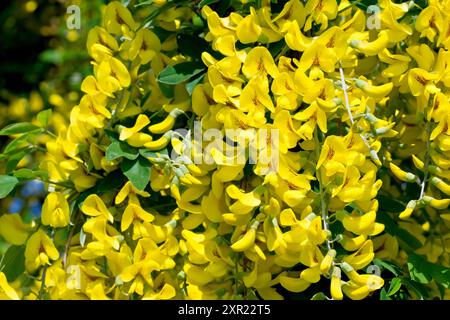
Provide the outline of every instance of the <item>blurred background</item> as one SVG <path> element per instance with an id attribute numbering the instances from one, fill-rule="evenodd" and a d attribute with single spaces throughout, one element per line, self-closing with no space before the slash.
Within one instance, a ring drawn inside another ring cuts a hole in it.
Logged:
<path id="1" fill-rule="evenodd" d="M 102 5 L 107 1 L 95 0 L 1 0 L 0 8 L 0 129 L 11 123 L 32 121 L 35 115 L 45 109 L 53 109 L 51 121 L 63 124 L 67 121 L 71 108 L 78 103 L 81 80 L 92 70 L 85 48 L 87 33 L 95 25 L 100 23 Z M 24 184 L 12 196 L 0 200 L 0 215 L 19 213 L 26 223 L 40 215 L 42 202 L 46 192 L 42 183 L 36 180 Z M 67 10 L 72 4 L 80 7 L 80 29 L 70 30 L 66 22 L 70 15 Z M 35 155 L 25 154 L 15 159 L 21 168 L 39 160 Z M 0 135 L 0 151 L 3 151 L 9 138 Z M 0 234 L 0 254 L 4 253 L 7 247 Z M 5 174 L 7 163 L 0 161 L 0 174 Z"/>

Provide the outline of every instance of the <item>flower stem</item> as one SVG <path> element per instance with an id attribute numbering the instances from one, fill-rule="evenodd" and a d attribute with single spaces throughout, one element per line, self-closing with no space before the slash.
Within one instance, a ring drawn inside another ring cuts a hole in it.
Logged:
<path id="1" fill-rule="evenodd" d="M 316 170 L 316 174 L 319 185 L 319 189 L 320 203 L 321 213 L 323 228 L 325 231 L 329 231 L 328 220 L 327 207 L 327 203 L 325 197 L 326 197 L 325 193 L 323 189 L 322 181 L 320 172 L 320 168 Z M 316 128 L 316 131 L 314 135 L 315 139 L 315 143 L 316 159 L 318 160 L 320 156 L 321 151 L 319 147 L 321 145 L 321 141 L 319 139 L 319 129 Z M 329 251 L 331 248 L 331 243 L 329 239 L 327 238 L 326 243 L 327 241 L 327 247 Z"/>

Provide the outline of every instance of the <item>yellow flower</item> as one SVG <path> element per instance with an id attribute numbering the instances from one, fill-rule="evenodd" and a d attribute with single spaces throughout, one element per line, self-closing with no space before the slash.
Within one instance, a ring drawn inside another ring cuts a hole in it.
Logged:
<path id="1" fill-rule="evenodd" d="M 305 109 L 299 112 L 294 115 L 294 119 L 304 122 L 297 131 L 298 135 L 305 139 L 310 140 L 312 139 L 314 130 L 318 126 L 322 132 L 326 133 L 328 129 L 327 128 L 327 120 L 326 113 L 318 106 L 317 102 L 313 102 L 312 104 Z"/>
<path id="2" fill-rule="evenodd" d="M 121 225 L 121 231 L 126 231 L 136 218 L 138 218 L 144 222 L 151 222 L 154 220 L 154 216 L 148 212 L 143 209 L 140 205 L 134 204 L 129 204 L 125 210 L 122 216 Z"/>
<path id="3" fill-rule="evenodd" d="M 209 33 L 214 37 L 222 37 L 234 34 L 234 31 L 236 27 L 236 19 L 241 20 L 243 18 L 237 15 L 232 20 L 231 17 L 221 18 L 219 16 L 216 12 L 212 10 L 209 6 L 205 5 L 202 9 L 202 16 L 207 19 Z M 208 36 L 205 38 L 210 39 Z"/>
<path id="4" fill-rule="evenodd" d="M 245 86 L 240 97 L 239 102 L 239 109 L 244 112 L 248 113 L 250 122 L 256 124 L 258 127 L 266 122 L 265 115 L 265 108 L 273 112 L 274 110 L 274 106 L 270 96 L 269 95 L 268 90 L 269 92 L 267 80 L 260 81 L 253 79 Z"/>
<path id="5" fill-rule="evenodd" d="M 95 71 L 95 75 L 98 82 L 98 86 L 103 93 L 113 98 L 113 94 L 118 91 L 129 86 L 131 81 L 130 75 L 127 69 L 123 63 L 117 58 L 112 57 L 108 60 L 103 60 L 96 66 Z"/>
<path id="6" fill-rule="evenodd" d="M 140 115 L 139 115 L 133 127 L 129 128 L 125 128 L 125 127 L 121 129 L 119 138 L 122 142 L 130 138 L 151 123 L 149 119 L 146 115 L 142 114 Z"/>
<path id="7" fill-rule="evenodd" d="M 78 120 L 93 127 L 98 128 L 104 128 L 104 120 L 111 117 L 111 113 L 102 105 L 97 102 L 89 95 L 85 95 L 81 100 L 79 106 Z"/>
<path id="8" fill-rule="evenodd" d="M 110 300 L 110 298 L 106 295 L 105 288 L 104 280 L 95 280 L 97 281 L 90 282 L 87 286 L 86 290 L 86 294 L 90 297 L 91 300 Z"/>
<path id="9" fill-rule="evenodd" d="M 176 296 L 176 292 L 174 287 L 172 285 L 165 283 L 159 292 L 149 291 L 144 295 L 143 300 L 168 300 L 173 298 Z"/>
<path id="10" fill-rule="evenodd" d="M 141 64 L 146 64 L 151 61 L 156 54 L 161 50 L 161 44 L 159 38 L 151 31 L 147 29 L 143 28 L 136 33 L 135 38 L 131 42 L 129 52 L 129 59 L 132 60 L 136 59 L 137 56 L 139 56 Z"/>
<path id="11" fill-rule="evenodd" d="M 43 225 L 49 225 L 54 228 L 66 227 L 69 223 L 69 205 L 64 195 L 58 192 L 49 193 L 43 204 L 41 219 Z"/>
<path id="12" fill-rule="evenodd" d="M 25 224 L 19 214 L 5 214 L 0 217 L 0 235 L 9 243 L 15 245 L 20 245 L 24 244 L 27 240 L 29 235 L 33 228 L 32 224 Z"/>
<path id="13" fill-rule="evenodd" d="M 435 82 L 439 78 L 439 74 L 435 73 L 428 72 L 425 70 L 418 68 L 414 68 L 409 71 L 408 76 L 408 81 L 409 87 L 413 96 L 419 96 L 424 95 L 428 100 L 429 95 L 437 92 L 440 90 L 436 87 Z"/>
<path id="14" fill-rule="evenodd" d="M 87 215 L 90 216 L 95 217 L 102 216 L 108 220 L 109 221 L 113 223 L 114 219 L 111 213 L 107 208 L 103 201 L 99 196 L 95 194 L 90 194 L 84 201 L 81 207 L 81 211 Z"/>
<path id="15" fill-rule="evenodd" d="M 373 260 L 374 256 L 373 248 L 373 244 L 372 240 L 367 240 L 356 252 L 352 254 L 345 257 L 344 257 L 343 261 L 347 263 L 352 266 L 355 270 L 358 270 L 363 268 L 366 266 Z"/>
<path id="16" fill-rule="evenodd" d="M 321 43 L 316 41 L 305 51 L 300 59 L 299 70 L 306 72 L 308 70 L 313 67 L 317 67 L 326 72 L 332 72 L 335 70 L 335 66 L 337 59 L 335 52 L 331 50 Z"/>
<path id="17" fill-rule="evenodd" d="M 108 4 L 104 14 L 103 23 L 107 31 L 113 34 L 118 35 L 128 35 L 130 30 L 133 31 L 139 26 L 134 20 L 131 14 L 127 8 L 117 1 L 113 1 Z"/>
<path id="18" fill-rule="evenodd" d="M 20 299 L 16 291 L 9 285 L 6 277 L 4 273 L 0 271 L 0 300 L 18 300 Z"/>
<path id="19" fill-rule="evenodd" d="M 426 37 L 430 42 L 434 42 L 436 35 L 439 35 L 443 31 L 444 27 L 444 21 L 440 11 L 436 6 L 430 6 L 423 9 L 417 18 L 415 27 L 417 31 L 419 31 L 421 37 Z"/>
<path id="20" fill-rule="evenodd" d="M 229 208 L 233 212 L 237 214 L 245 214 L 249 212 L 259 205 L 261 201 L 258 194 L 253 191 L 249 193 L 245 193 L 236 186 L 232 184 L 227 187 L 226 192 L 230 198 L 236 200 Z"/>
<path id="21" fill-rule="evenodd" d="M 138 195 L 142 197 L 148 197 L 151 195 L 147 192 L 139 190 L 133 186 L 133 184 L 129 181 L 128 180 L 117 194 L 115 198 L 115 204 L 117 205 L 121 203 L 127 198 L 129 198 L 130 203 L 135 203 L 139 202 L 137 197 Z"/>
<path id="22" fill-rule="evenodd" d="M 407 55 L 396 54 L 392 54 L 388 49 L 385 49 L 379 53 L 379 57 L 381 61 L 387 63 L 389 66 L 382 71 L 382 76 L 389 78 L 399 76 L 407 71 L 409 64 L 411 60 Z"/>
<path id="23" fill-rule="evenodd" d="M 105 59 L 111 56 L 114 52 L 120 50 L 116 39 L 103 28 L 99 27 L 95 27 L 89 31 L 87 41 L 87 46 L 88 52 L 96 61 L 100 61 Z"/>
<path id="24" fill-rule="evenodd" d="M 306 19 L 305 27 L 305 31 L 309 31 L 312 27 L 312 23 L 314 22 L 321 25 L 320 30 L 325 30 L 328 26 L 328 21 L 336 18 L 338 11 L 338 6 L 336 0 L 310 0 L 306 3 L 305 8 L 306 14 L 310 16 Z"/>
<path id="25" fill-rule="evenodd" d="M 344 138 L 336 136 L 328 136 L 325 141 L 321 151 L 320 156 L 317 162 L 316 168 L 320 168 L 323 164 L 327 176 L 331 176 L 338 172 L 345 172 L 345 165 L 362 165 L 365 158 L 363 154 L 354 150 L 349 150 L 345 141 Z"/>
<path id="26" fill-rule="evenodd" d="M 239 22 L 236 29 L 236 33 L 237 37 L 241 43 L 247 44 L 255 42 L 259 39 L 262 32 L 262 28 L 261 28 L 257 14 L 254 8 L 252 6 L 250 9 L 250 14 L 248 15 Z"/>
<path id="27" fill-rule="evenodd" d="M 278 70 L 269 51 L 264 47 L 254 47 L 247 55 L 245 61 L 242 67 L 242 71 L 245 76 L 249 79 L 259 76 L 264 76 L 269 75 L 273 78 L 278 74 Z"/>
<path id="28" fill-rule="evenodd" d="M 97 216 L 99 217 L 92 218 L 86 221 L 86 222 L 83 226 L 83 230 L 88 233 L 92 234 L 93 238 L 98 241 L 93 241 L 88 244 L 86 250 L 82 254 L 82 259 L 92 259 L 97 257 L 106 255 L 109 250 L 113 249 L 117 250 L 119 249 L 121 240 L 123 240 L 123 236 L 113 227 L 107 224 L 107 220 L 102 216 Z"/>
<path id="29" fill-rule="evenodd" d="M 306 12 L 305 14 L 303 3 L 299 0 L 291 0 L 286 2 L 282 10 L 272 21 L 272 22 L 276 24 L 280 30 L 283 30 L 285 25 L 294 22 L 300 27 L 304 25 L 306 17 Z"/>
<path id="30" fill-rule="evenodd" d="M 59 257 L 59 253 L 54 244 L 52 240 L 43 230 L 40 229 L 30 237 L 27 242 L 25 252 L 25 264 L 27 271 L 32 272 L 36 271 L 39 267 L 51 264 L 50 260 L 56 261 Z"/>

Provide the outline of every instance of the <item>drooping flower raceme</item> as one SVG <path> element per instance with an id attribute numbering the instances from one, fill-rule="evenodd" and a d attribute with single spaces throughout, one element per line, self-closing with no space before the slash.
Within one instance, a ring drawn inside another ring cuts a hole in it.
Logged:
<path id="1" fill-rule="evenodd" d="M 113 1 L 105 7 L 102 24 L 89 31 L 87 46 L 94 70 L 81 83 L 82 98 L 70 111 L 68 121 L 46 139 L 41 171 L 48 172 L 50 191 L 43 204 L 41 220 L 28 226 L 18 215 L 1 216 L 0 233 L 10 244 L 25 245 L 25 263 L 28 274 L 46 274 L 34 286 L 42 286 L 51 299 L 217 299 L 246 298 L 279 299 L 303 296 L 310 298 L 321 290 L 328 299 L 362 299 L 387 292 L 388 272 L 424 258 L 442 268 L 449 268 L 449 213 L 450 180 L 448 71 L 448 2 L 431 1 L 413 21 L 414 6 L 380 0 L 379 31 L 369 29 L 365 21 L 370 16 L 351 1 L 289 0 L 276 5 L 268 1 L 235 3 L 232 12 L 226 17 L 213 5 L 200 7 L 184 2 L 160 1 L 134 9 Z M 449 285 L 442 278 L 430 285 L 434 296 Z M 0 287 L 9 298 L 16 298 L 15 292 L 0 276 Z M 417 293 L 405 284 L 410 296 L 417 297 Z"/>

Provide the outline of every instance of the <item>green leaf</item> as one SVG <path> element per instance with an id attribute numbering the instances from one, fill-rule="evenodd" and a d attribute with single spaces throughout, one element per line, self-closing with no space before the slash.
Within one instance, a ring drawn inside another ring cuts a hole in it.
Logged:
<path id="1" fill-rule="evenodd" d="M 197 84 L 201 82 L 203 80 L 204 76 L 204 74 L 201 74 L 201 75 L 195 78 L 191 81 L 186 84 L 186 89 L 190 96 L 192 93 Z"/>
<path id="2" fill-rule="evenodd" d="M 423 284 L 427 284 L 432 280 L 431 276 L 425 271 L 424 273 L 424 270 L 419 268 L 412 263 L 409 262 L 407 263 L 409 272 L 412 280 Z"/>
<path id="3" fill-rule="evenodd" d="M 39 59 L 40 60 L 47 63 L 52 63 L 57 65 L 61 65 L 64 61 L 64 55 L 62 51 L 54 50 L 46 50 L 40 54 Z"/>
<path id="4" fill-rule="evenodd" d="M 275 57 L 281 52 L 286 45 L 285 41 L 283 40 L 280 41 L 268 44 L 268 49 L 272 56 Z"/>
<path id="5" fill-rule="evenodd" d="M 315 294 L 311 297 L 311 300 L 329 300 L 327 296 L 322 292 L 319 292 Z"/>
<path id="6" fill-rule="evenodd" d="M 188 56 L 199 61 L 201 60 L 201 56 L 204 51 L 208 46 L 208 42 L 195 34 L 178 34 L 177 37 L 178 50 L 184 55 Z"/>
<path id="7" fill-rule="evenodd" d="M 33 179 L 35 176 L 34 172 L 31 170 L 26 168 L 22 168 L 22 169 L 17 170 L 13 172 L 13 173 L 16 178 L 23 179 Z"/>
<path id="8" fill-rule="evenodd" d="M 80 207 L 83 202 L 89 195 L 94 194 L 101 195 L 108 192 L 117 192 L 126 180 L 125 176 L 124 176 L 120 170 L 115 170 L 102 179 L 98 180 L 95 186 L 81 193 L 76 199 L 74 203 L 74 208 Z"/>
<path id="9" fill-rule="evenodd" d="M 382 288 L 381 292 L 380 293 L 380 300 L 392 300 L 388 295 L 386 292 L 385 288 Z"/>
<path id="10" fill-rule="evenodd" d="M 387 295 L 390 296 L 391 296 L 398 292 L 402 285 L 401 279 L 399 278 L 393 278 L 391 281 L 389 289 Z"/>
<path id="11" fill-rule="evenodd" d="M 443 300 L 445 299 L 446 289 L 444 286 L 439 283 L 437 283 L 437 285 L 440 295 L 441 299 Z"/>
<path id="12" fill-rule="evenodd" d="M 198 5 L 199 8 L 202 8 L 203 6 L 212 4 L 221 1 L 219 0 L 202 0 Z"/>
<path id="13" fill-rule="evenodd" d="M 39 129 L 28 132 L 14 139 L 8 144 L 4 150 L 4 153 L 9 154 L 10 154 L 17 151 L 18 149 L 26 147 L 29 143 L 30 139 L 34 137 L 34 136 L 39 133 L 43 131 L 40 127 Z"/>
<path id="14" fill-rule="evenodd" d="M 175 85 L 183 82 L 190 79 L 201 72 L 205 70 L 204 66 L 198 62 L 185 62 L 172 66 L 168 66 L 163 70 L 160 73 L 158 77 L 158 82 L 169 85 Z"/>
<path id="15" fill-rule="evenodd" d="M 26 168 L 20 168 L 22 169 L 15 170 L 13 173 L 14 176 L 19 179 L 26 180 L 30 180 L 39 177 L 45 179 L 49 178 L 48 177 L 48 172 L 42 170 L 38 170 L 34 171 L 30 169 Z"/>
<path id="16" fill-rule="evenodd" d="M 440 284 L 446 288 L 450 288 L 450 269 L 427 261 L 425 257 L 418 255 L 414 253 L 409 253 L 408 265 L 408 269 L 410 273 L 411 279 L 417 282 L 424 284 L 428 283 L 433 279 Z"/>
<path id="17" fill-rule="evenodd" d="M 17 165 L 22 159 L 24 157 L 29 153 L 28 149 L 26 149 L 22 151 L 14 154 L 11 156 L 9 158 L 6 164 L 6 168 L 5 172 L 8 174 L 12 173 L 12 172 L 17 166 Z"/>
<path id="18" fill-rule="evenodd" d="M 390 262 L 381 260 L 377 258 L 373 260 L 373 263 L 378 266 L 389 271 L 396 276 L 399 276 L 401 269 L 397 266 L 394 264 Z"/>
<path id="19" fill-rule="evenodd" d="M 157 26 L 152 26 L 152 28 L 150 30 L 157 35 L 161 42 L 161 43 L 168 39 L 169 37 L 173 35 L 174 34 L 170 31 L 169 31 Z"/>
<path id="20" fill-rule="evenodd" d="M 397 237 L 398 239 L 402 241 L 402 245 L 411 251 L 415 250 L 423 246 L 419 240 L 418 240 L 406 230 L 399 227 L 395 221 L 385 212 L 380 212 L 377 215 L 377 221 L 385 225 L 385 231 L 390 234 Z"/>
<path id="21" fill-rule="evenodd" d="M 19 182 L 19 181 L 16 177 L 4 175 L 0 175 L 0 187 L 1 185 L 0 192 L 0 199 L 5 198 L 14 188 Z"/>
<path id="22" fill-rule="evenodd" d="M 0 136 L 5 136 L 14 134 L 25 133 L 34 130 L 39 129 L 40 128 L 30 123 L 24 122 L 20 122 L 22 123 L 15 123 L 7 126 L 1 130 L 0 131 Z"/>
<path id="23" fill-rule="evenodd" d="M 366 11 L 369 6 L 371 5 L 375 5 L 379 2 L 376 0 L 351 0 L 350 3 L 353 4 L 360 9 Z"/>
<path id="24" fill-rule="evenodd" d="M 124 174 L 130 181 L 134 186 L 140 190 L 144 190 L 149 181 L 151 172 L 151 165 L 150 161 L 140 155 L 136 160 L 132 160 L 124 159 L 121 165 L 121 169 Z"/>
<path id="25" fill-rule="evenodd" d="M 117 141 L 112 143 L 111 143 L 107 149 L 105 155 L 107 161 L 111 161 L 121 157 L 123 157 L 130 160 L 135 160 L 139 155 L 139 150 L 130 146 L 126 143 L 121 141 Z"/>
<path id="26" fill-rule="evenodd" d="M 137 7 L 147 5 L 151 5 L 153 2 L 153 0 L 148 0 L 143 2 L 142 2 L 135 5 L 134 7 Z"/>
<path id="27" fill-rule="evenodd" d="M 232 1 L 230 0 L 221 0 L 214 11 L 216 11 L 217 12 L 219 16 L 225 16 L 228 9 L 231 5 Z"/>
<path id="28" fill-rule="evenodd" d="M 160 158 L 161 155 L 166 155 L 168 154 L 167 149 L 165 149 L 158 151 L 150 151 L 147 149 L 139 149 L 139 151 L 140 155 L 146 158 Z"/>
<path id="29" fill-rule="evenodd" d="M 83 228 L 80 229 L 80 234 L 79 239 L 81 247 L 85 248 L 83 247 L 85 247 L 86 238 L 86 234 L 83 230 Z"/>
<path id="30" fill-rule="evenodd" d="M 7 279 L 9 283 L 17 279 L 25 270 L 25 259 L 24 255 L 25 251 L 25 246 L 11 246 L 5 254 L 3 259 L 1 268 Z"/>
<path id="31" fill-rule="evenodd" d="M 203 29 L 205 26 L 206 21 L 199 15 L 194 15 L 192 18 L 192 24 L 195 30 L 196 29 Z M 203 38 L 199 37 L 197 37 L 198 39 L 203 40 Z"/>
<path id="32" fill-rule="evenodd" d="M 409 289 L 415 293 L 419 299 L 427 299 L 429 296 L 429 288 L 426 286 L 417 282 L 413 281 L 407 277 L 406 277 L 402 279 L 403 284 Z"/>
<path id="33" fill-rule="evenodd" d="M 113 142 L 118 141 L 119 141 L 119 135 L 118 133 L 114 131 L 109 129 L 105 129 L 104 131 L 106 136 Z"/>
<path id="34" fill-rule="evenodd" d="M 379 195 L 378 194 L 377 199 L 379 202 L 379 208 L 383 211 L 395 213 L 399 213 L 403 211 L 404 210 L 406 206 L 402 203 L 401 202 L 390 197 L 388 197 L 383 195 Z"/>
<path id="35" fill-rule="evenodd" d="M 175 87 L 171 85 L 163 84 L 165 83 L 158 82 L 158 85 L 161 91 L 166 98 L 173 98 L 175 93 Z"/>
<path id="36" fill-rule="evenodd" d="M 52 109 L 48 109 L 42 111 L 37 114 L 37 119 L 41 124 L 43 127 L 47 127 L 48 123 L 49 120 L 52 114 Z"/>
<path id="37" fill-rule="evenodd" d="M 167 2 L 161 6 L 154 10 L 148 15 L 143 24 L 145 28 L 148 28 L 151 24 L 152 20 L 165 11 L 175 6 L 180 5 L 184 2 L 188 2 L 187 1 L 179 0 L 173 0 Z"/>

